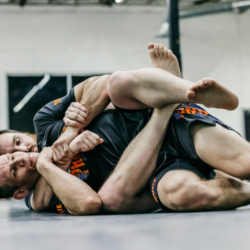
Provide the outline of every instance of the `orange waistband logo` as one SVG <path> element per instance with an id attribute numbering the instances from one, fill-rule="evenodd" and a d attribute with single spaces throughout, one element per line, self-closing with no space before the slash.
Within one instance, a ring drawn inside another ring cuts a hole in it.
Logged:
<path id="1" fill-rule="evenodd" d="M 178 108 L 180 109 L 176 109 L 175 112 L 176 113 L 182 118 L 184 117 L 184 114 L 195 114 L 193 115 L 197 114 L 204 115 L 206 116 L 210 114 L 209 113 L 205 111 L 199 109 L 193 108 Z"/>
<path id="2" fill-rule="evenodd" d="M 152 185 L 152 189 L 151 189 L 153 197 L 154 198 L 157 203 L 158 201 L 158 200 L 155 194 L 154 190 L 156 179 L 154 179 Z"/>

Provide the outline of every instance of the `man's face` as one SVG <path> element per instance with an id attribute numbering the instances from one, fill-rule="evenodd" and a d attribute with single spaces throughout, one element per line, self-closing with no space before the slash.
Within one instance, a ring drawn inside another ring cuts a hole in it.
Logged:
<path id="1" fill-rule="evenodd" d="M 36 142 L 32 137 L 22 133 L 7 133 L 0 135 L 0 155 L 9 153 L 10 154 L 11 154 L 18 151 L 21 152 L 38 152 Z"/>
<path id="2" fill-rule="evenodd" d="M 7 185 L 11 187 L 17 187 L 21 190 L 29 190 L 33 188 L 40 176 L 37 171 L 36 166 L 37 160 L 39 156 L 39 153 L 30 153 L 16 152 L 12 154 L 8 154 L 0 156 L 0 182 L 1 186 Z"/>

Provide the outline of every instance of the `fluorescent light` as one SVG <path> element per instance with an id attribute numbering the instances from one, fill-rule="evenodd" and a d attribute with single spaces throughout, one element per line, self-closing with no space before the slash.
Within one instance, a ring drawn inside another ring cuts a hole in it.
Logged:
<path id="1" fill-rule="evenodd" d="M 45 74 L 43 79 L 41 80 L 39 84 L 34 86 L 26 95 L 14 108 L 13 111 L 16 113 L 20 111 L 32 97 L 36 94 L 38 90 L 42 89 L 48 82 L 50 80 L 50 76 L 49 74 Z"/>

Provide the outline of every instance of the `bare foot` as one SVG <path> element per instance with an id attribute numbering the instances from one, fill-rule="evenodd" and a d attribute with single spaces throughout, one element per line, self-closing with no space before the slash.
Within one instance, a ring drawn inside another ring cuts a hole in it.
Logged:
<path id="1" fill-rule="evenodd" d="M 178 77 L 181 77 L 181 74 L 179 65 L 178 61 L 176 57 L 172 52 L 172 51 L 160 44 L 152 44 L 152 43 L 148 45 L 148 49 L 151 60 L 154 67 L 161 68 L 173 74 Z"/>
<path id="2" fill-rule="evenodd" d="M 238 98 L 235 94 L 230 91 L 212 79 L 208 78 L 203 78 L 203 79 L 193 86 L 186 94 L 187 98 L 192 102 L 199 103 L 204 105 L 207 107 L 221 108 L 222 109 L 233 110 L 237 108 L 239 103 Z"/>

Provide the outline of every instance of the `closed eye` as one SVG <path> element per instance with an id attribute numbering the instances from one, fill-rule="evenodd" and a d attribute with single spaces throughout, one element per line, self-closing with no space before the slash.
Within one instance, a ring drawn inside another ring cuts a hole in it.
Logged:
<path id="1" fill-rule="evenodd" d="M 17 137 L 16 140 L 16 144 L 17 146 L 20 145 L 20 138 Z"/>
<path id="2" fill-rule="evenodd" d="M 14 178 L 15 177 L 17 172 L 17 168 L 15 167 L 13 167 L 13 172 L 12 170 L 13 173 Z"/>

